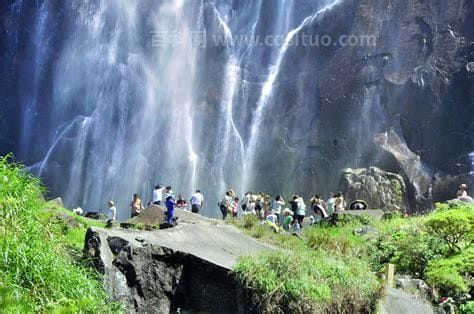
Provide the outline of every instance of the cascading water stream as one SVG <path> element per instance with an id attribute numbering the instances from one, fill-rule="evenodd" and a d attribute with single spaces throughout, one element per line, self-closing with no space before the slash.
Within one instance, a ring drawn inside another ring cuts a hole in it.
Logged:
<path id="1" fill-rule="evenodd" d="M 154 183 L 172 185 L 177 193 L 191 194 L 195 188 L 201 188 L 211 204 L 229 186 L 242 193 L 248 181 L 261 133 L 259 126 L 271 101 L 271 97 L 290 39 L 306 22 L 289 32 L 303 18 L 294 12 L 297 4 L 292 0 L 284 0 L 273 6 L 265 2 L 234 3 L 226 0 L 206 1 L 135 2 L 106 0 L 75 3 L 55 3 L 44 0 L 33 16 L 35 32 L 29 38 L 26 58 L 32 60 L 33 76 L 22 79 L 29 94 L 21 99 L 22 113 L 21 159 L 31 160 L 31 172 L 42 177 L 54 193 L 58 193 L 69 207 L 80 206 L 88 210 L 102 210 L 109 199 L 115 200 L 119 210 L 118 218 L 127 218 L 130 196 L 138 192 L 145 202 L 149 200 Z M 224 47 L 197 47 L 193 45 L 192 32 L 205 30 L 212 34 L 222 34 L 231 45 Z M 252 37 L 268 35 L 286 35 L 284 47 L 260 46 L 249 43 L 232 43 L 241 35 Z M 19 2 L 11 14 L 19 16 L 30 8 Z M 163 32 L 165 36 L 180 36 L 179 41 L 161 44 Z M 217 69 L 217 78 L 207 76 L 206 67 Z M 49 130 L 41 138 L 30 134 L 43 129 Z M 215 207 L 208 206 L 203 214 L 215 215 Z M 62 20 L 62 29 L 54 28 L 52 23 Z M 258 96 L 257 106 L 251 119 L 255 102 L 253 95 Z M 43 91 L 44 84 L 51 84 L 51 91 Z M 310 4 L 313 13 L 320 2 Z M 262 76 L 265 83 L 260 87 Z"/>
<path id="2" fill-rule="evenodd" d="M 261 127 L 264 116 L 274 91 L 274 85 L 278 76 L 283 61 L 294 37 L 306 26 L 311 23 L 322 13 L 328 10 L 340 0 L 336 0 L 315 13 L 305 18 L 298 27 L 288 32 L 282 45 L 278 53 L 276 60 L 275 65 L 271 67 L 267 78 L 264 84 L 252 118 L 249 141 L 245 151 L 245 155 L 243 169 L 242 185 L 243 190 L 247 190 L 249 187 L 249 180 L 253 172 L 253 164 L 257 146 L 259 140 L 261 135 Z"/>

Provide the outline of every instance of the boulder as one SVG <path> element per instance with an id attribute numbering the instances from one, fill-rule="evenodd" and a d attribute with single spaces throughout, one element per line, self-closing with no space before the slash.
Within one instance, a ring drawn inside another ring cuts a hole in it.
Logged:
<path id="1" fill-rule="evenodd" d="M 48 211 L 52 213 L 52 218 L 63 225 L 64 228 L 69 229 L 79 228 L 83 227 L 83 225 L 75 219 L 72 216 L 61 210 L 51 209 L 46 209 L 46 211 Z"/>
<path id="2" fill-rule="evenodd" d="M 396 278 L 396 287 L 406 293 L 411 294 L 415 296 L 423 299 L 430 302 L 433 300 L 433 292 L 426 283 L 422 280 L 413 278 L 407 275 L 403 275 L 405 276 L 400 276 Z"/>
<path id="3" fill-rule="evenodd" d="M 159 206 L 155 205 L 150 205 L 145 209 L 141 211 L 139 215 L 132 218 L 127 221 L 128 223 L 135 224 L 142 223 L 140 224 L 151 225 L 158 225 L 165 221 L 165 216 L 166 208 L 164 207 Z"/>
<path id="4" fill-rule="evenodd" d="M 384 314 L 431 314 L 435 312 L 431 304 L 425 301 L 419 299 L 400 290 L 389 287 L 387 287 L 387 293 L 385 297 L 381 300 L 379 309 L 379 313 Z"/>
<path id="5" fill-rule="evenodd" d="M 356 235 L 362 236 L 363 235 L 371 234 L 376 232 L 378 231 L 374 228 L 368 225 L 366 226 L 364 226 L 356 228 L 353 230 L 353 234 Z"/>
<path id="6" fill-rule="evenodd" d="M 405 197 L 406 189 L 403 177 L 397 174 L 384 171 L 374 166 L 369 168 L 352 169 L 350 168 L 344 169 L 340 181 L 339 190 L 343 191 L 345 197 L 348 204 L 357 199 L 363 200 L 368 204 L 369 208 L 388 210 L 401 209 L 405 209 Z"/>
<path id="7" fill-rule="evenodd" d="M 49 201 L 49 203 L 55 205 L 59 207 L 63 207 L 64 209 L 64 204 L 61 198 L 59 197 L 54 199 L 53 199 Z"/>
<path id="8" fill-rule="evenodd" d="M 403 176 L 407 185 L 407 196 L 410 207 L 423 210 L 432 207 L 432 179 L 433 175 L 427 166 L 421 161 L 421 157 L 410 150 L 406 142 L 392 129 L 375 137 L 375 141 L 377 142 L 382 153 L 390 160 L 391 168 L 398 169 Z"/>
<path id="9" fill-rule="evenodd" d="M 179 228 L 172 228 L 155 231 L 145 231 L 93 228 L 89 229 L 86 236 L 85 251 L 86 258 L 103 274 L 106 290 L 114 300 L 123 301 L 128 307 L 127 312 L 167 313 L 183 309 L 220 313 L 242 312 L 246 302 L 239 299 L 241 291 L 232 275 L 231 271 L 239 256 L 273 248 L 260 243 L 243 234 L 232 226 L 201 221 L 193 223 L 180 222 Z"/>
<path id="10" fill-rule="evenodd" d="M 166 208 L 162 206 L 150 205 L 145 209 L 138 215 L 126 221 L 127 224 L 142 224 L 146 226 L 157 226 L 163 223 L 166 219 Z M 183 210 L 184 209 L 175 208 L 174 212 L 174 216 L 181 222 L 194 223 L 204 222 L 211 223 L 222 223 L 222 221 L 217 220 L 203 216 L 202 215 Z"/>

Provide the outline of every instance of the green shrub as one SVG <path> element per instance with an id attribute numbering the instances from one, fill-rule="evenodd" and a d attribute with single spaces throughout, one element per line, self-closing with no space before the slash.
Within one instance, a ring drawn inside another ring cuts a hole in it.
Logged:
<path id="1" fill-rule="evenodd" d="M 417 217 L 413 218 L 397 219 L 383 222 L 379 227 L 379 235 L 368 244 L 371 246 L 369 253 L 374 270 L 379 270 L 387 263 L 392 263 L 396 264 L 397 272 L 405 273 L 420 277 L 423 277 L 427 265 L 430 260 L 443 256 L 443 243 L 436 238 L 430 235 L 425 231 L 423 218 Z"/>
<path id="2" fill-rule="evenodd" d="M 102 286 L 97 279 L 95 273 L 77 265 L 67 253 L 68 242 L 63 233 L 63 226 L 54 223 L 53 214 L 45 210 L 46 203 L 42 199 L 42 189 L 38 180 L 25 173 L 21 167 L 11 163 L 11 158 L 0 158 L 0 289 L 0 312 L 48 312 L 52 311 L 75 312 L 110 312 L 118 309 L 115 304 L 110 303 Z"/>
<path id="3" fill-rule="evenodd" d="M 428 284 L 441 290 L 441 292 L 449 296 L 453 296 L 459 293 L 468 292 L 472 286 L 472 282 L 469 277 L 474 273 L 474 249 L 468 249 L 470 250 L 465 250 L 460 254 L 452 256 L 448 258 L 434 260 L 429 262 L 426 273 L 426 279 Z"/>
<path id="4" fill-rule="evenodd" d="M 426 226 L 429 233 L 437 237 L 446 243 L 451 253 L 459 251 L 464 247 L 468 247 L 474 242 L 474 207 L 471 205 L 463 205 L 459 204 L 447 209 L 445 205 L 438 205 L 438 210 L 434 213 L 429 215 L 425 223 Z"/>
<path id="5" fill-rule="evenodd" d="M 291 308 L 296 312 L 342 312 L 357 309 L 366 309 L 372 307 L 375 301 L 380 285 L 375 276 L 370 273 L 368 264 L 361 260 L 354 258 L 345 259 L 337 255 L 332 255 L 322 251 L 300 250 L 292 250 L 291 252 L 283 251 L 277 251 L 265 252 L 254 255 L 242 257 L 236 265 L 234 269 L 237 279 L 245 286 L 257 291 L 267 303 L 280 306 L 279 310 L 284 312 Z"/>
<path id="6" fill-rule="evenodd" d="M 355 256 L 362 256 L 365 252 L 366 246 L 364 245 L 365 239 L 353 234 L 354 225 L 346 225 L 345 227 L 337 228 L 325 227 L 305 228 L 305 236 L 308 246 L 316 250 L 322 250 L 335 253 L 348 254 Z"/>
<path id="7" fill-rule="evenodd" d="M 326 226 L 333 226 L 342 227 L 346 225 L 356 226 L 359 225 L 366 225 L 370 224 L 374 222 L 374 220 L 371 216 L 367 215 L 356 215 L 340 213 L 337 215 L 337 219 L 329 221 L 325 221 L 321 223 L 321 226 L 325 227 Z"/>
<path id="8" fill-rule="evenodd" d="M 244 215 L 240 221 L 236 221 L 241 227 L 248 230 L 256 228 L 260 226 L 260 224 L 259 220 L 257 216 L 252 214 L 247 214 L 249 215 Z"/>
<path id="9" fill-rule="evenodd" d="M 474 313 L 474 301 L 469 301 L 464 304 L 461 305 L 459 309 L 459 314 L 470 314 Z"/>

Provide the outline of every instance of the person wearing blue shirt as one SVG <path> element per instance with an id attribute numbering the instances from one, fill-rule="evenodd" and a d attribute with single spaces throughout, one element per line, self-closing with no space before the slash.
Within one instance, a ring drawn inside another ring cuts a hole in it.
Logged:
<path id="1" fill-rule="evenodd" d="M 172 196 L 171 195 L 167 197 L 166 198 L 166 202 L 165 202 L 167 210 L 166 214 L 167 216 L 167 220 L 168 224 L 172 224 L 172 220 L 174 215 L 174 205 L 176 205 L 176 203 Z"/>

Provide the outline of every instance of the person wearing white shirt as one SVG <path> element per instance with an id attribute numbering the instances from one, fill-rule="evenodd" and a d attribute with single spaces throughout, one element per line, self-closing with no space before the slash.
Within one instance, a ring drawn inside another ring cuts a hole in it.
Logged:
<path id="1" fill-rule="evenodd" d="M 158 185 L 156 185 L 154 190 L 153 191 L 152 200 L 153 204 L 157 205 L 161 205 L 163 196 L 162 192 L 164 188 L 162 186 Z"/>
<path id="2" fill-rule="evenodd" d="M 116 217 L 116 208 L 113 201 L 109 201 L 108 205 L 109 209 L 108 207 L 107 219 L 107 223 L 111 223 L 111 222 L 115 221 Z"/>
<path id="3" fill-rule="evenodd" d="M 280 224 L 281 209 L 283 204 L 284 206 L 285 204 L 285 202 L 282 196 L 281 195 L 277 195 L 275 199 L 272 202 L 272 210 L 277 217 L 278 224 L 279 222 Z"/>
<path id="4" fill-rule="evenodd" d="M 199 189 L 192 195 L 192 196 L 190 200 L 191 206 L 191 211 L 194 213 L 199 213 L 199 212 L 203 205 L 203 202 L 204 198 Z"/>
<path id="5" fill-rule="evenodd" d="M 274 210 L 273 209 L 269 215 L 267 215 L 266 220 L 274 224 L 278 224 L 279 223 L 278 218 Z"/>

